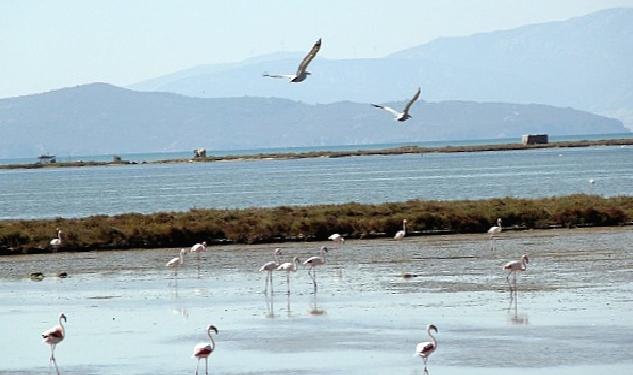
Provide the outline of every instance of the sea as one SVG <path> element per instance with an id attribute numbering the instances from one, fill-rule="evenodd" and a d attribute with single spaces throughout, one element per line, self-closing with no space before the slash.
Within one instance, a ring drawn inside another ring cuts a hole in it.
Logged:
<path id="1" fill-rule="evenodd" d="M 239 160 L 207 163 L 139 164 L 91 167 L 0 170 L 0 219 L 29 219 L 110 215 L 129 212 L 187 211 L 193 208 L 235 208 L 348 203 L 346 202 L 379 203 L 416 199 L 433 200 L 481 199 L 511 197 L 532 198 L 584 193 L 606 196 L 629 195 L 633 193 L 633 146 L 597 146 L 577 148 L 552 148 L 516 151 L 414 154 L 336 158 L 317 158 L 282 160 Z M 217 156 L 280 152 L 367 150 L 401 146 L 405 144 L 384 144 L 216 151 L 207 154 Z M 191 157 L 191 152 L 171 152 L 167 153 L 121 154 L 121 158 L 138 162 Z M 497 139 L 441 142 L 407 142 L 406 145 L 433 146 L 517 143 L 516 139 Z M 567 140 L 631 138 L 633 133 L 603 135 L 551 137 L 552 141 Z M 58 161 L 83 160 L 111 160 L 112 155 L 58 157 Z M 35 159 L 2 159 L 0 163 L 30 163 Z"/>

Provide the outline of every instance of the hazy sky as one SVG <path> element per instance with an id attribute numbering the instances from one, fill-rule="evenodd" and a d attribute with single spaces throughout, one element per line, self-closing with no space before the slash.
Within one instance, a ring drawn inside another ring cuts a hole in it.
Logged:
<path id="1" fill-rule="evenodd" d="M 0 97 L 8 97 L 97 81 L 103 81 L 122 86 L 200 64 L 237 61 L 250 57 L 283 50 L 304 51 L 320 36 L 324 39 L 321 56 L 333 58 L 376 57 L 424 43 L 441 36 L 462 35 L 515 27 L 525 24 L 564 19 L 612 7 L 633 7 L 633 0 L 325 0 L 216 0 L 199 1 L 135 0 L 0 0 Z"/>

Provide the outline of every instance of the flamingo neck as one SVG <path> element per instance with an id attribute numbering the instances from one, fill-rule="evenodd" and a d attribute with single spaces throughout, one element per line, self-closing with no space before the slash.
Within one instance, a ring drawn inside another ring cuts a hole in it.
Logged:
<path id="1" fill-rule="evenodd" d="M 427 332 L 433 342 L 435 348 L 437 348 L 437 341 L 435 337 L 432 333 L 431 333 L 430 328 Z"/>
<path id="2" fill-rule="evenodd" d="M 403 221 L 403 233 L 407 234 L 406 233 L 406 223 L 407 222 Z"/>
<path id="3" fill-rule="evenodd" d="M 523 269 L 524 270 L 528 269 L 527 268 L 527 263 L 525 257 L 522 257 L 521 261 Z"/>
<path id="4" fill-rule="evenodd" d="M 183 254 L 183 252 L 180 252 L 179 258 L 180 256 L 180 261 L 179 261 L 181 265 L 184 263 Z"/>
<path id="5" fill-rule="evenodd" d="M 321 256 L 323 260 L 324 265 L 326 262 L 326 254 L 324 250 L 321 250 Z"/>
<path id="6" fill-rule="evenodd" d="M 211 329 L 210 331 L 209 329 L 208 334 L 211 344 L 211 348 L 212 352 L 214 350 L 216 345 L 215 344 L 215 343 L 211 334 Z"/>
<path id="7" fill-rule="evenodd" d="M 65 336 L 65 329 L 62 323 L 62 318 L 60 315 L 59 320 L 59 324 L 61 328 L 62 334 L 62 336 Z"/>

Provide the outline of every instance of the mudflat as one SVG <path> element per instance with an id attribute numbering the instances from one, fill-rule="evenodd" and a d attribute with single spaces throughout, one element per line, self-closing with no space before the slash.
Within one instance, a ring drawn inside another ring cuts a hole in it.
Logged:
<path id="1" fill-rule="evenodd" d="M 500 234 L 492 251 L 487 235 L 463 235 L 407 237 L 403 240 L 346 241 L 341 247 L 325 242 L 213 247 L 201 255 L 199 263 L 195 254 L 187 254 L 176 278 L 164 263 L 178 255 L 179 249 L 165 249 L 22 255 L 0 258 L 0 359 L 0 374 L 49 374 L 49 347 L 41 342 L 40 332 L 55 325 L 60 311 L 67 316 L 66 339 L 57 346 L 56 357 L 61 374 L 192 374 L 197 362 L 190 357 L 195 343 L 207 340 L 205 329 L 209 323 L 218 327 L 217 346 L 209 361 L 211 374 L 422 374 L 422 361 L 414 355 L 415 344 L 428 339 L 425 328 L 430 322 L 438 326 L 438 348 L 428 361 L 429 374 L 589 374 L 602 369 L 614 374 L 630 374 L 633 370 L 633 260 L 629 252 L 633 237 L 631 227 L 511 232 Z M 256 271 L 273 257 L 275 247 L 282 248 L 281 262 L 318 255 L 321 245 L 329 246 L 327 264 L 316 272 L 317 292 L 303 267 L 290 275 L 290 296 L 283 271 L 273 273 L 273 297 L 263 296 L 265 275 Z M 502 265 L 511 260 L 518 260 L 524 252 L 530 256 L 526 271 L 517 276 L 517 292 L 511 294 Z M 44 279 L 30 279 L 30 272 L 43 272 Z M 67 271 L 67 279 L 54 276 Z"/>

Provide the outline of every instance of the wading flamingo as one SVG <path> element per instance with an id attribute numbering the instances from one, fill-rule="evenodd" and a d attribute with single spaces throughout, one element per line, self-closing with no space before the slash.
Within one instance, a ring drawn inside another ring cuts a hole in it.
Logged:
<path id="1" fill-rule="evenodd" d="M 436 339 L 431 332 L 433 330 L 437 334 L 438 330 L 434 324 L 427 325 L 427 333 L 429 337 L 430 337 L 432 341 L 418 343 L 416 347 L 416 354 L 421 357 L 424 363 L 424 373 L 428 373 L 427 369 L 427 365 L 428 357 L 434 352 L 435 352 L 438 346 Z"/>
<path id="2" fill-rule="evenodd" d="M 391 113 L 394 115 L 394 120 L 399 122 L 403 122 L 410 118 L 409 112 L 414 102 L 418 100 L 421 90 L 419 87 L 417 91 L 413 96 L 406 105 L 403 112 L 399 112 L 391 107 L 373 104 L 373 106 Z"/>
<path id="3" fill-rule="evenodd" d="M 320 49 L 322 41 L 320 39 L 316 41 L 311 49 L 299 65 L 295 74 L 282 75 L 276 74 L 271 75 L 266 73 L 262 76 L 271 78 L 282 79 L 287 79 L 291 82 L 295 83 L 304 81 L 311 73 L 307 71 L 307 67 L 314 58 Z"/>
<path id="4" fill-rule="evenodd" d="M 490 249 L 493 250 L 496 248 L 495 235 L 501 234 L 502 230 L 502 219 L 498 217 L 497 221 L 497 225 L 490 228 L 487 232 L 490 236 L 489 235 L 490 245 Z"/>
<path id="5" fill-rule="evenodd" d="M 55 249 L 61 247 L 63 238 L 63 233 L 61 229 L 59 228 L 57 228 L 57 238 L 50 240 L 49 245 Z"/>
<path id="6" fill-rule="evenodd" d="M 61 313 L 59 317 L 59 324 L 52 328 L 43 332 L 42 333 L 43 342 L 50 344 L 51 349 L 51 353 L 50 362 L 56 362 L 55 356 L 54 352 L 57 344 L 61 342 L 65 337 L 65 330 L 62 324 L 62 320 L 67 321 L 64 313 Z"/>
<path id="7" fill-rule="evenodd" d="M 329 236 L 328 239 L 335 242 L 337 245 L 337 247 L 341 247 L 340 246 L 344 241 L 344 237 L 341 235 L 337 233 Z"/>
<path id="8" fill-rule="evenodd" d="M 403 229 L 396 232 L 395 236 L 394 234 L 394 239 L 397 240 L 401 240 L 405 237 L 406 233 L 406 226 L 407 220 L 405 219 L 404 218 L 402 222 L 403 226 Z"/>
<path id="9" fill-rule="evenodd" d="M 321 266 L 326 264 L 326 253 L 328 252 L 328 248 L 323 245 L 320 249 L 321 257 L 311 257 L 304 261 L 302 265 L 309 267 L 308 271 L 308 275 L 312 278 L 314 289 L 315 294 L 317 290 L 316 275 L 316 271 L 315 267 Z"/>
<path id="10" fill-rule="evenodd" d="M 190 250 L 190 253 L 196 253 L 197 259 L 197 265 L 198 279 L 200 276 L 200 253 L 208 251 L 207 250 L 206 245 L 206 241 L 201 242 L 203 243 L 198 243 L 192 246 Z"/>
<path id="11" fill-rule="evenodd" d="M 512 293 L 512 287 L 510 283 L 509 278 L 512 273 L 513 277 L 513 281 L 516 291 L 516 276 L 517 272 L 526 271 L 529 260 L 527 255 L 523 254 L 520 260 L 516 261 L 511 261 L 507 263 L 503 266 L 503 269 L 508 271 L 508 276 L 507 274 L 506 280 L 510 286 L 510 289 Z"/>
<path id="12" fill-rule="evenodd" d="M 294 257 L 292 261 L 292 262 L 283 263 L 277 267 L 278 272 L 279 271 L 286 271 L 287 275 L 287 293 L 289 296 L 290 292 L 290 281 L 289 276 L 290 272 L 296 272 L 297 268 L 297 265 L 300 264 L 300 260 L 298 257 Z"/>
<path id="13" fill-rule="evenodd" d="M 279 266 L 279 260 L 278 256 L 282 253 L 280 248 L 276 248 L 273 254 L 275 259 L 274 261 L 270 261 L 264 264 L 259 270 L 259 272 L 267 272 L 265 284 L 265 289 L 264 291 L 267 295 L 269 285 L 270 283 L 271 296 L 273 292 L 272 279 L 272 272 L 276 270 Z"/>
<path id="14" fill-rule="evenodd" d="M 214 331 L 217 336 L 218 332 L 217 328 L 213 325 L 209 325 L 207 328 L 207 333 L 211 343 L 202 342 L 197 344 L 194 348 L 192 357 L 198 359 L 196 370 L 195 374 L 198 375 L 198 371 L 199 367 L 200 359 L 205 359 L 205 375 L 208 375 L 208 358 L 214 351 L 216 346 L 210 331 Z"/>
<path id="15" fill-rule="evenodd" d="M 180 253 L 179 257 L 176 257 L 172 259 L 166 263 L 166 267 L 175 269 L 174 270 L 174 277 L 177 277 L 178 268 L 182 265 L 184 261 L 183 257 L 186 252 L 186 251 L 183 247 L 180 251 Z"/>

